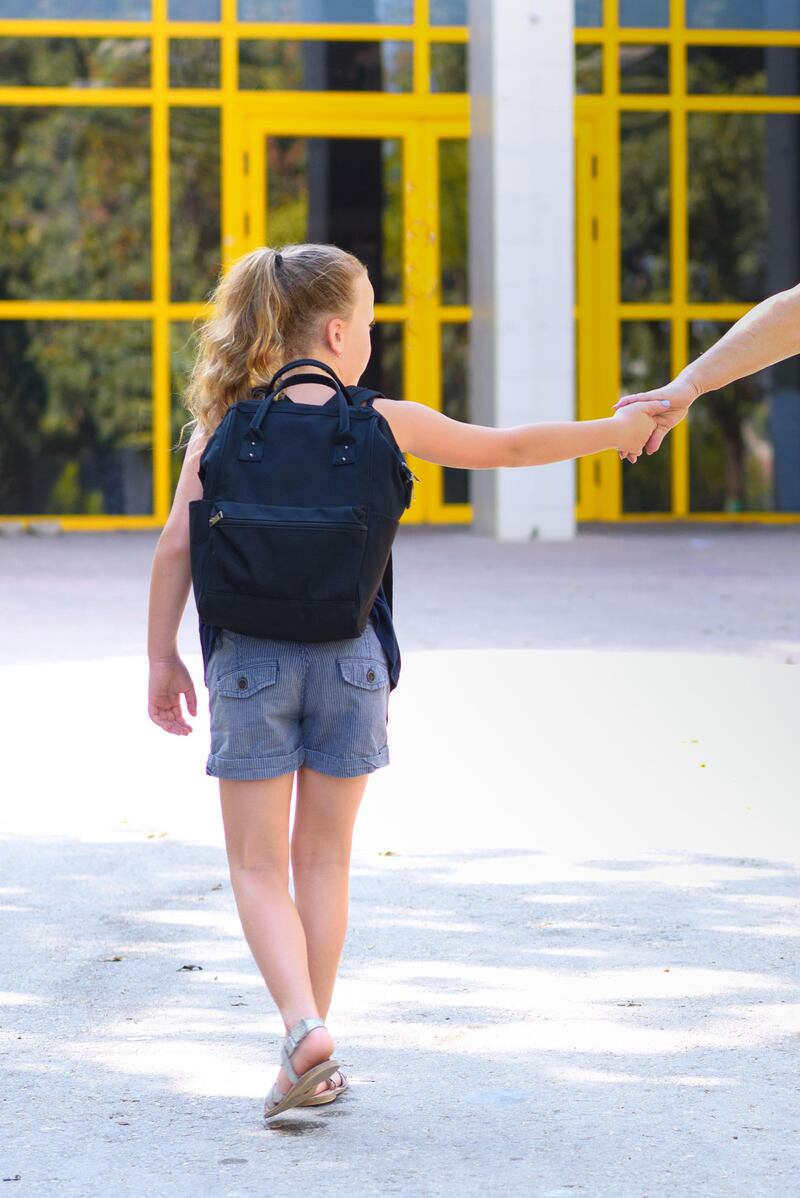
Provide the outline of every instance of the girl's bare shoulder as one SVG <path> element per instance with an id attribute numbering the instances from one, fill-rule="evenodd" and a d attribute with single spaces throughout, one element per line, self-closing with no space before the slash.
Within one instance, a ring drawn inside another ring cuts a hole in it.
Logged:
<path id="1" fill-rule="evenodd" d="M 401 451 L 437 464 L 468 469 L 493 468 L 516 464 L 518 433 L 516 429 L 476 425 L 453 419 L 428 405 L 415 402 L 376 398 L 372 405 L 389 423 L 392 433 Z"/>
<path id="2" fill-rule="evenodd" d="M 394 436 L 401 448 L 409 426 L 410 419 L 413 419 L 410 409 L 416 406 L 407 401 L 395 400 L 380 396 L 372 401 L 372 407 L 384 417 L 389 425 Z"/>

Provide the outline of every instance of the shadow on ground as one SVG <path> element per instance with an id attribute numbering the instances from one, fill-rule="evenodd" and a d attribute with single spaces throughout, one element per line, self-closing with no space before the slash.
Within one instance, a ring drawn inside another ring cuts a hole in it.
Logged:
<path id="1" fill-rule="evenodd" d="M 7 947 L 4 1016 L 5 1128 L 15 1128 L 3 1175 L 68 1194 L 208 1193 L 255 1194 L 289 1168 L 294 1183 L 345 1184 L 353 1169 L 378 1194 L 492 1194 L 486 1176 L 502 1160 L 505 1181 L 535 1194 L 643 1195 L 668 1192 L 647 1187 L 692 1167 L 681 1193 L 761 1194 L 761 1169 L 769 1165 L 771 1184 L 796 1175 L 796 1110 L 790 1102 L 800 1017 L 797 957 L 798 870 L 782 861 L 680 852 L 574 861 L 525 850 L 374 856 L 359 852 L 353 860 L 350 927 L 330 1021 L 352 1089 L 331 1107 L 289 1112 L 264 1130 L 259 1115 L 274 1070 L 282 1026 L 243 943 L 221 850 L 164 839 L 97 842 L 18 836 L 3 841 L 2 914 Z"/>

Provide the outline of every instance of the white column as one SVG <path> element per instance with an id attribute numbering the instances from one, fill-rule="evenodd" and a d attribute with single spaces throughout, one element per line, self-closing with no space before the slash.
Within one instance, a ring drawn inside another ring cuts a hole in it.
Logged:
<path id="1" fill-rule="evenodd" d="M 574 418 L 573 279 L 573 79 L 572 0 L 470 0 L 470 72 L 474 127 L 470 144 L 470 285 L 473 308 L 470 392 L 472 422 L 500 426 Z M 473 472 L 475 530 L 505 539 L 529 538 L 568 539 L 574 535 L 575 466 L 571 462 L 545 466 Z"/>

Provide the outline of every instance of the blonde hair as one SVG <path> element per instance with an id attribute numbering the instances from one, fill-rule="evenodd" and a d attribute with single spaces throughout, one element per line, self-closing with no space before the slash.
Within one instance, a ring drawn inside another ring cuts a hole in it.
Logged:
<path id="1" fill-rule="evenodd" d="M 337 316 L 347 320 L 353 313 L 356 277 L 367 268 L 357 257 L 333 245 L 310 243 L 284 246 L 278 251 L 265 245 L 238 259 L 218 283 L 211 297 L 213 313 L 200 327 L 198 351 L 186 390 L 185 406 L 201 429 L 209 434 L 217 427 L 231 404 L 247 396 L 253 387 L 267 383 L 276 370 L 291 359 L 304 356 L 322 332 L 325 321 Z"/>

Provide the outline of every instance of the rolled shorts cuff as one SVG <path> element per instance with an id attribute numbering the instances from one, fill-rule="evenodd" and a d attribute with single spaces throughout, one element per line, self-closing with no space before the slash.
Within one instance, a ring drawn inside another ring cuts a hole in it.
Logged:
<path id="1" fill-rule="evenodd" d="M 220 778 L 232 780 L 256 780 L 272 778 L 288 773 L 293 773 L 303 761 L 303 750 L 302 745 L 289 754 L 272 755 L 260 758 L 238 758 L 209 754 L 206 766 L 206 774 Z"/>
<path id="2" fill-rule="evenodd" d="M 373 772 L 377 769 L 389 764 L 389 748 L 387 743 L 377 754 L 363 757 L 357 756 L 336 756 L 310 749 L 304 749 L 304 764 L 318 772 L 337 777 L 354 777 Z"/>

